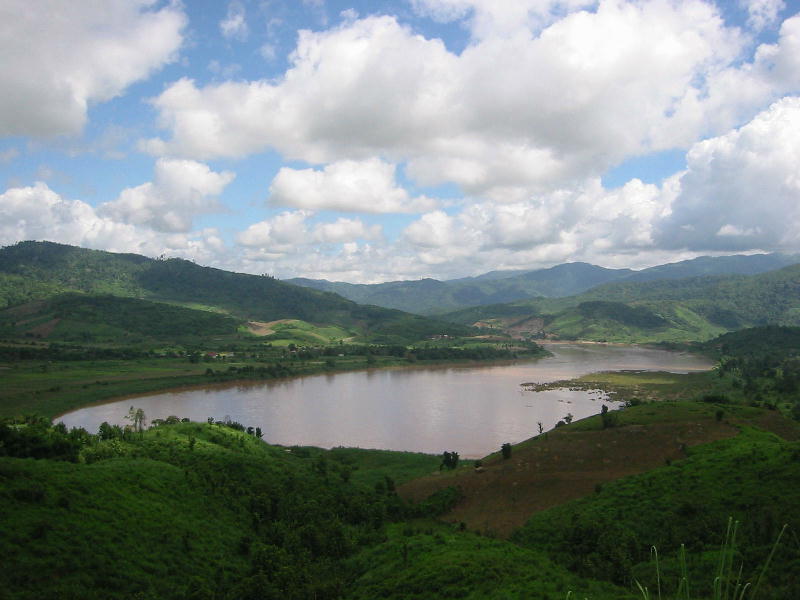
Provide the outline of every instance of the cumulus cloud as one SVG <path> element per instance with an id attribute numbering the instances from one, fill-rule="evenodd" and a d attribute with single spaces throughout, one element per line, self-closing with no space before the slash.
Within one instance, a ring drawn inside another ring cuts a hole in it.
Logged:
<path id="1" fill-rule="evenodd" d="M 383 228 L 379 225 L 366 226 L 360 219 L 339 218 L 331 223 L 322 223 L 316 226 L 314 230 L 313 237 L 314 241 L 331 244 L 342 243 L 346 244 L 359 240 L 372 240 L 379 239 Z"/>
<path id="2" fill-rule="evenodd" d="M 536 31 L 566 13 L 579 9 L 594 6 L 597 0 L 516 0 L 512 2 L 498 2 L 494 0 L 411 0 L 412 8 L 419 14 L 441 22 L 449 22 L 467 20 L 473 37 L 479 39 L 500 34 L 508 35 L 522 29 Z"/>
<path id="3" fill-rule="evenodd" d="M 594 11 L 559 12 L 585 4 L 581 2 L 488 3 L 475 0 L 431 2 L 416 4 L 454 16 L 492 14 L 491 23 L 512 22 L 516 10 L 533 11 L 538 5 L 558 16 L 541 29 L 509 32 L 496 23 L 459 54 L 451 53 L 440 40 L 426 39 L 387 16 L 356 19 L 322 32 L 301 31 L 289 68 L 281 79 L 213 84 L 200 87 L 191 79 L 178 80 L 152 101 L 170 138 L 142 142 L 149 152 L 180 154 L 200 159 L 218 156 L 243 156 L 272 147 L 290 158 L 320 164 L 382 156 L 391 161 L 408 163 L 407 173 L 423 184 L 457 183 L 467 195 L 485 195 L 495 200 L 516 201 L 533 191 L 544 192 L 600 174 L 629 157 L 669 148 L 687 147 L 700 137 L 722 132 L 750 117 L 753 111 L 799 85 L 798 17 L 785 21 L 778 42 L 752 50 L 750 38 L 736 28 L 727 27 L 714 5 L 690 0 L 674 2 L 601 0 Z"/>
<path id="4" fill-rule="evenodd" d="M 263 221 L 253 224 L 238 234 L 236 240 L 240 245 L 253 249 L 258 249 L 269 255 L 296 254 L 304 254 L 310 245 L 317 243 L 330 244 L 339 244 L 357 241 L 378 239 L 381 235 L 381 229 L 379 225 L 368 226 L 358 219 L 339 218 L 333 222 L 309 224 L 309 219 L 315 214 L 311 211 L 299 210 L 297 211 L 286 211 Z"/>
<path id="5" fill-rule="evenodd" d="M 329 210 L 380 213 L 407 213 L 428 211 L 436 205 L 435 201 L 425 197 L 411 198 L 407 192 L 395 182 L 395 166 L 379 159 L 375 158 L 362 161 L 341 161 L 326 165 L 323 170 L 281 168 L 270 185 L 270 201 L 273 205 L 294 207 L 312 210 Z"/>
<path id="6" fill-rule="evenodd" d="M 6 0 L 0 9 L 3 25 L 0 29 L 0 88 L 0 136 L 24 135 L 47 136 L 80 132 L 86 121 L 88 108 L 91 104 L 108 100 L 122 93 L 130 84 L 143 79 L 175 58 L 182 41 L 182 30 L 186 23 L 186 17 L 176 2 L 155 10 L 150 0 L 87 0 L 79 2 L 63 2 L 51 0 Z"/>
<path id="7" fill-rule="evenodd" d="M 92 206 L 82 201 L 65 199 L 41 181 L 32 186 L 9 189 L 0 195 L 0 245 L 12 244 L 22 240 L 45 240 L 116 252 L 131 252 L 154 256 L 162 254 L 192 259 L 208 264 L 214 261 L 225 246 L 216 230 L 211 229 L 185 234 L 165 234 L 131 224 L 118 222 L 107 216 L 98 215 Z"/>
<path id="8" fill-rule="evenodd" d="M 783 0 L 740 0 L 740 4 L 747 10 L 749 16 L 748 21 L 748 25 L 757 31 L 760 31 L 775 24 L 781 11 L 785 8 L 785 4 Z"/>
<path id="9" fill-rule="evenodd" d="M 429 212 L 407 227 L 403 239 L 418 251 L 422 261 L 428 264 L 439 264 L 461 260 L 461 268 L 469 268 L 467 263 L 483 264 L 490 268 L 492 264 L 540 265 L 549 261 L 556 262 L 593 258 L 612 253 L 646 251 L 652 248 L 652 225 L 667 208 L 667 199 L 659 187 L 634 180 L 619 189 L 606 190 L 596 178 L 576 188 L 560 190 L 527 201 L 504 204 L 485 202 L 473 203 L 457 214 L 452 216 L 440 211 Z"/>
<path id="10" fill-rule="evenodd" d="M 199 215 L 218 211 L 220 206 L 216 198 L 235 177 L 234 173 L 226 171 L 219 173 L 213 171 L 206 165 L 192 160 L 171 159 L 161 158 L 156 162 L 154 180 L 136 187 L 124 189 L 116 200 L 101 205 L 99 209 L 100 214 L 106 215 L 117 221 L 148 226 L 160 231 L 171 232 L 188 232 L 192 227 L 193 218 Z"/>
<path id="11" fill-rule="evenodd" d="M 228 39 L 235 39 L 241 41 L 245 41 L 249 34 L 249 29 L 246 18 L 246 12 L 244 7 L 241 2 L 235 1 L 228 5 L 226 17 L 220 23 L 220 30 L 223 36 Z"/>
<path id="12" fill-rule="evenodd" d="M 308 239 L 307 225 L 306 221 L 312 214 L 307 211 L 287 211 L 269 219 L 251 225 L 245 230 L 238 234 L 236 241 L 243 246 L 254 248 L 259 248 L 264 252 L 270 255 L 278 255 L 291 252 L 298 247 L 307 243 Z"/>
<path id="13" fill-rule="evenodd" d="M 735 251 L 756 249 L 769 250 L 797 250 L 800 246 L 800 132 L 800 97 L 787 97 L 774 104 L 741 128 L 696 144 L 687 155 L 687 169 L 677 180 L 678 187 L 671 205 L 671 213 L 658 224 L 657 243 L 664 248 L 686 248 L 693 250 Z"/>

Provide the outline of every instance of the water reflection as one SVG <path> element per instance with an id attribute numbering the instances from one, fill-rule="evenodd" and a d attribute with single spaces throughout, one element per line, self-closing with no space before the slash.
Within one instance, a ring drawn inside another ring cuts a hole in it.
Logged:
<path id="1" fill-rule="evenodd" d="M 646 348 L 598 345 L 560 344 L 548 346 L 554 356 L 543 359 L 502 365 L 378 370 L 321 375 L 291 380 L 231 384 L 129 399 L 75 411 L 61 418 L 67 426 L 82 426 L 94 432 L 103 421 L 121 424 L 131 404 L 143 408 L 149 420 L 175 415 L 203 422 L 208 417 L 219 419 L 226 415 L 244 424 L 261 427 L 267 441 L 279 444 L 305 444 L 331 447 L 340 445 L 440 453 L 446 449 L 458 451 L 463 457 L 479 457 L 498 449 L 503 442 L 516 443 L 536 434 L 538 420 L 549 430 L 569 412 L 577 419 L 600 412 L 600 396 L 583 391 L 555 390 L 540 392 L 522 392 L 519 385 L 524 382 L 546 382 L 575 377 L 590 372 L 627 369 L 683 372 L 710 368 L 710 362 L 698 357 Z"/>

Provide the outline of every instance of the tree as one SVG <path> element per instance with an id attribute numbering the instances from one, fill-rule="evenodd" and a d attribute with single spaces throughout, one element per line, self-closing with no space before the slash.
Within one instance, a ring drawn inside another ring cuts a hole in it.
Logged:
<path id="1" fill-rule="evenodd" d="M 602 428 L 605 429 L 611 428 L 616 426 L 618 421 L 617 422 L 618 415 L 609 411 L 608 406 L 602 404 L 601 412 L 601 416 Z"/>
<path id="2" fill-rule="evenodd" d="M 539 434 L 542 434 L 543 432 L 543 423 L 540 421 L 537 422 L 538 430 Z"/>
<path id="3" fill-rule="evenodd" d="M 512 447 L 510 443 L 506 443 L 502 444 L 501 449 L 502 455 L 504 459 L 509 459 L 511 456 L 512 451 Z"/>
<path id="4" fill-rule="evenodd" d="M 453 452 L 445 451 L 443 454 L 442 466 L 441 464 L 440 468 L 456 469 L 459 461 L 459 455 L 457 452 Z"/>
<path id="5" fill-rule="evenodd" d="M 137 409 L 131 406 L 128 414 L 125 418 L 131 421 L 132 426 L 134 431 L 142 434 L 144 430 L 145 426 L 146 418 L 144 411 L 140 408 Z"/>

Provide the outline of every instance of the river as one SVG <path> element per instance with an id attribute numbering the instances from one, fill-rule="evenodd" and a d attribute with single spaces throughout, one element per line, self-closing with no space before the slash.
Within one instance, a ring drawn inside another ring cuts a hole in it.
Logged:
<path id="1" fill-rule="evenodd" d="M 281 445 L 349 446 L 440 453 L 446 450 L 457 451 L 464 458 L 478 458 L 498 449 L 503 442 L 517 443 L 538 433 L 537 422 L 541 421 L 546 431 L 570 412 L 576 420 L 600 412 L 603 396 L 596 392 L 557 390 L 538 392 L 521 391 L 521 382 L 547 382 L 572 378 L 592 372 L 615 370 L 638 370 L 683 372 L 709 369 L 712 363 L 702 357 L 642 347 L 567 343 L 546 345 L 554 356 L 505 364 L 399 369 L 384 369 L 328 374 L 278 381 L 229 384 L 157 394 L 82 408 L 60 418 L 69 427 L 83 427 L 94 433 L 103 421 L 123 425 L 130 405 L 144 410 L 148 420 L 175 415 L 197 421 L 228 418 L 248 426 L 261 427 L 265 441 Z"/>

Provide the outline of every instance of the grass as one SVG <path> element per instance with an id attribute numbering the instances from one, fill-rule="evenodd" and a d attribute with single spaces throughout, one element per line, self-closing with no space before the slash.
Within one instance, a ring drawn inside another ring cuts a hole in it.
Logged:
<path id="1" fill-rule="evenodd" d="M 743 564 L 736 568 L 737 540 L 737 534 L 739 522 L 729 518 L 723 543 L 720 551 L 712 587 L 711 600 L 756 600 L 762 581 L 768 572 L 770 565 L 788 525 L 784 525 L 779 533 L 765 562 L 761 568 L 755 583 L 742 581 Z M 675 600 L 691 600 L 690 585 L 687 567 L 685 546 L 682 544 L 679 550 L 678 557 L 680 568 L 680 576 L 677 590 L 674 596 Z M 635 582 L 643 600 L 662 600 L 661 585 L 661 573 L 657 548 L 652 547 L 651 551 L 654 561 L 656 580 L 655 596 L 648 588 L 637 581 Z"/>
<path id="2" fill-rule="evenodd" d="M 432 522 L 423 521 L 393 525 L 387 530 L 387 541 L 359 553 L 348 562 L 356 574 L 353 589 L 346 597 L 352 600 L 370 600 L 376 598 L 396 600 L 440 598 L 459 598 L 471 600 L 497 600 L 529 598 L 563 600 L 565 590 L 571 590 L 577 598 L 617 599 L 634 598 L 628 591 L 609 584 L 583 579 L 554 564 L 544 553 L 499 540 L 495 540 Z"/>
<path id="3" fill-rule="evenodd" d="M 523 546 L 545 550 L 559 563 L 585 576 L 630 585 L 635 580 L 649 590 L 661 589 L 663 594 L 683 598 L 686 590 L 682 581 L 695 581 L 691 594 L 704 598 L 713 596 L 715 583 L 706 576 L 722 560 L 731 560 L 720 533 L 725 531 L 729 516 L 743 524 L 737 530 L 736 564 L 748 565 L 742 580 L 756 581 L 760 575 L 752 567 L 766 561 L 784 522 L 795 530 L 800 522 L 800 445 L 756 429 L 744 427 L 739 436 L 685 449 L 687 457 L 642 474 L 607 483 L 588 496 L 536 514 L 512 538 Z M 775 565 L 769 578 L 760 580 L 761 593 L 768 598 L 796 598 L 797 584 L 792 574 L 800 556 L 796 545 L 772 557 Z M 662 555 L 677 556 L 682 544 L 687 550 L 685 562 L 680 556 L 660 561 L 658 569 L 653 567 L 647 548 L 658 547 Z"/>

